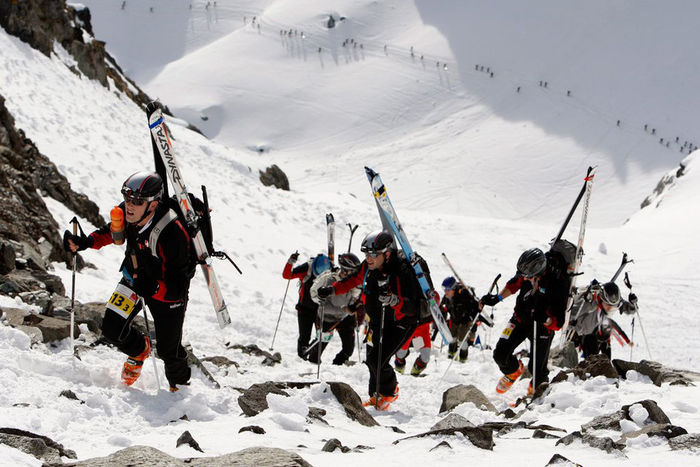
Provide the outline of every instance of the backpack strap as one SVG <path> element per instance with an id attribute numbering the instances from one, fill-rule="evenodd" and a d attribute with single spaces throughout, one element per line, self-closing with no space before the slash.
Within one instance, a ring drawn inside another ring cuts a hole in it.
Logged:
<path id="1" fill-rule="evenodd" d="M 160 235 L 167 225 L 179 218 L 173 209 L 169 209 L 165 215 L 157 222 L 151 231 L 149 238 L 149 246 L 151 250 L 152 255 L 156 257 L 158 256 L 157 251 L 157 243 Z"/>

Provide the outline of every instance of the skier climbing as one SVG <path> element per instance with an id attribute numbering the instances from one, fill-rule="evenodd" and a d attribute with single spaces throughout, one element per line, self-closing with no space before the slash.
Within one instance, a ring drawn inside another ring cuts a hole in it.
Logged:
<path id="1" fill-rule="evenodd" d="M 97 249 L 116 242 L 121 244 L 124 237 L 126 241 L 126 256 L 120 268 L 123 275 L 107 305 L 102 325 L 103 336 L 128 356 L 122 370 L 121 379 L 129 387 L 139 378 L 144 360 L 151 354 L 151 343 L 150 338 L 131 326 L 141 307 L 141 298 L 148 307 L 153 317 L 155 327 L 157 355 L 164 361 L 166 377 L 172 391 L 178 391 L 177 385 L 188 385 L 191 373 L 181 339 L 190 283 L 195 271 L 191 241 L 186 229 L 163 197 L 164 187 L 162 178 L 156 173 L 138 172 L 128 177 L 120 190 L 125 200 L 115 210 L 127 222 L 123 231 L 117 227 L 117 222 L 113 221 L 88 235 L 75 235 L 66 230 L 64 237 L 64 247 L 66 251 L 77 252 L 88 248 Z"/>
<path id="2" fill-rule="evenodd" d="M 448 358 L 459 358 L 460 363 L 467 361 L 469 346 L 474 344 L 476 336 L 476 329 L 474 322 L 480 310 L 478 302 L 474 296 L 474 292 L 457 281 L 455 277 L 449 276 L 443 281 L 442 285 L 444 292 L 444 296 L 442 304 L 442 308 L 448 312 L 450 317 L 450 329 L 456 341 L 450 344 L 448 351 Z M 457 353 L 459 344 L 464 341 L 466 336 L 467 341 L 462 345 L 458 356 Z"/>

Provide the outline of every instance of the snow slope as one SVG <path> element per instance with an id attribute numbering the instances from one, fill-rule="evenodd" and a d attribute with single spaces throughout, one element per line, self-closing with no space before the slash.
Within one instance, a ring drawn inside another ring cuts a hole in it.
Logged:
<path id="1" fill-rule="evenodd" d="M 386 427 L 397 425 L 410 435 L 426 430 L 443 417 L 437 415 L 442 392 L 455 384 L 475 384 L 502 410 L 526 389 L 527 381 L 519 381 L 510 395 L 498 396 L 492 391 L 499 374 L 489 351 L 472 351 L 469 361 L 440 381 L 448 361 L 436 348 L 425 378 L 400 377 L 401 396 L 390 411 L 376 416 L 382 427 L 369 429 L 349 421 L 322 383 L 309 390 L 293 390 L 291 399 L 269 398 L 271 409 L 253 418 L 243 417 L 236 401 L 239 393 L 229 387 L 214 391 L 195 371 L 191 387 L 175 394 L 157 390 L 151 362 L 134 388 L 123 388 L 118 381 L 123 355 L 104 346 L 72 362 L 67 341 L 31 349 L 24 333 L 0 325 L 0 370 L 4 384 L 0 396 L 3 424 L 44 434 L 77 451 L 80 459 L 105 455 L 129 445 L 147 444 L 179 457 L 202 455 L 186 447 L 175 448 L 175 438 L 188 429 L 209 456 L 262 444 L 294 450 L 314 465 L 354 465 L 382 460 L 391 465 L 430 463 L 441 465 L 474 458 L 484 465 L 502 465 L 517 456 L 522 465 L 544 465 L 555 451 L 583 465 L 657 465 L 665 461 L 692 466 L 698 457 L 670 450 L 665 442 L 644 436 L 629 442 L 624 459 L 578 444 L 555 448 L 552 440 L 530 439 L 531 433 L 521 429 L 498 439 L 493 452 L 481 451 L 459 437 L 448 440 L 454 449 L 428 451 L 441 440 L 425 439 L 391 444 L 401 436 Z M 224 355 L 240 364 L 240 369 L 214 371 L 223 386 L 245 387 L 261 381 L 314 381 L 315 367 L 295 358 L 296 323 L 292 285 L 274 347 L 284 355 L 282 365 L 262 368 L 260 360 L 226 348 L 226 342 L 269 348 L 286 284 L 279 275 L 287 256 L 298 248 L 303 257 L 325 250 L 324 213 L 333 211 L 339 228 L 337 242 L 339 251 L 347 240 L 346 221 L 359 224 L 354 251 L 363 235 L 380 226 L 361 167 L 363 152 L 376 154 L 405 144 L 356 132 L 357 148 L 341 153 L 343 144 L 319 141 L 319 151 L 284 168 L 297 176 L 297 191 L 284 192 L 259 185 L 256 172 L 274 160 L 274 151 L 262 155 L 246 150 L 240 142 L 227 147 L 187 130 L 184 122 L 170 119 L 178 159 L 191 189 L 206 183 L 211 197 L 216 244 L 231 253 L 245 273 L 241 276 L 223 262 L 216 265 L 235 325 L 219 330 L 200 274 L 194 282 L 184 330 L 199 355 Z M 153 163 L 144 114 L 128 100 L 90 81 L 77 79 L 64 65 L 64 52 L 49 59 L 3 32 L 0 36 L 2 94 L 18 125 L 55 162 L 77 190 L 89 194 L 105 213 L 119 200 L 119 186 L 128 175 Z M 697 207 L 699 181 L 695 154 L 686 158 L 686 174 L 658 202 L 632 215 L 626 224 L 588 229 L 582 281 L 610 277 L 625 250 L 636 262 L 627 269 L 638 295 L 649 348 L 636 329 L 633 360 L 649 357 L 672 366 L 694 369 L 700 364 L 696 322 L 698 274 L 694 259 L 699 257 Z M 563 199 L 546 222 L 466 215 L 466 208 L 447 212 L 413 201 L 411 197 L 429 191 L 420 166 L 406 167 L 403 160 L 379 156 L 374 167 L 381 173 L 414 247 L 427 259 L 437 281 L 448 274 L 438 255 L 445 251 L 465 279 L 483 293 L 497 273 L 512 274 L 517 257 L 524 248 L 546 245 L 579 189 L 584 166 L 569 180 L 553 171 L 538 173 L 533 186 L 544 187 L 555 181 Z M 615 411 L 622 405 L 649 398 L 656 400 L 675 425 L 700 433 L 698 387 L 654 386 L 647 378 L 633 375 L 618 387 L 603 378 L 582 382 L 573 380 L 554 386 L 550 396 L 523 417 L 574 431 L 595 416 Z M 77 275 L 77 300 L 106 300 L 119 278 L 117 267 L 123 254 L 118 246 L 84 253 L 97 268 Z M 438 154 L 443 125 L 460 134 L 459 113 L 416 129 L 415 115 L 395 125 L 413 139 L 404 146 L 415 148 L 418 140 Z M 365 366 L 337 367 L 322 365 L 321 381 L 346 381 L 364 398 L 368 381 Z M 485 105 L 471 111 L 490 115 L 478 125 L 485 143 L 505 128 Z M 324 440 L 336 436 L 347 446 L 370 445 L 374 450 L 348 454 L 321 452 Z M 475 423 L 503 419 L 466 404 L 455 411 Z M 378 14 L 387 33 L 422 36 L 406 24 Z M 492 346 L 510 314 L 511 302 L 495 307 L 497 324 L 488 339 Z M 309 405 L 326 409 L 329 426 L 302 421 Z M 0 463 L 34 465 L 40 463 L 5 448 L 0 451 Z M 67 225 L 73 214 L 54 201 L 46 201 L 60 225 Z M 271 104 L 263 118 L 245 117 L 246 125 L 274 120 L 278 113 Z M 343 171 L 352 182 L 340 183 L 334 172 L 355 155 L 359 160 Z M 484 186 L 477 204 L 492 208 L 493 187 Z M 237 431 L 241 426 L 258 424 L 268 432 L 264 437 Z M 592 199 L 593 213 L 605 203 L 597 180 Z M 432 182 L 434 198 L 449 196 L 450 187 Z M 72 389 L 85 405 L 57 396 L 62 389 Z M 327 362 L 340 347 L 335 340 L 323 355 Z M 629 348 L 613 347 L 614 357 L 629 358 Z M 56 263 L 55 270 L 68 284 L 70 271 Z M 292 14 L 283 3 L 269 4 L 269 10 Z M 297 138 L 277 126 L 281 142 Z M 290 87 L 302 89 L 302 77 L 292 75 Z M 551 150 L 544 150 L 541 163 L 553 165 Z M 363 22 L 368 29 L 383 29 L 367 16 Z M 239 2 L 241 14 L 254 14 L 258 11 Z M 543 145 L 551 138 L 543 126 L 538 131 Z M 0 299 L 0 306 L 22 306 L 6 297 Z M 333 182 L 319 178 L 316 170 L 326 170 Z M 523 180 L 511 171 L 512 184 L 522 187 Z M 578 220 L 575 216 L 567 237 L 575 236 Z M 256 41 L 258 54 L 265 55 L 266 44 Z M 438 82 L 432 89 L 438 101 L 442 92 Z M 300 6 L 296 14 L 306 18 L 311 13 Z M 643 192 L 650 192 L 664 169 Z M 269 74 L 282 74 L 287 70 L 275 67 Z M 441 42 L 435 30 L 424 33 Z M 207 50 L 215 41 L 191 50 Z M 328 116 L 328 129 L 339 124 Z M 523 199 L 522 204 L 534 209 L 535 203 Z M 619 322 L 629 331 L 629 317 Z M 214 27 L 208 42 L 219 37 Z M 401 6 L 387 3 L 376 9 Z M 177 420 L 186 413 L 190 422 Z M 162 3 L 155 2 L 154 16 Z"/>
<path id="2" fill-rule="evenodd" d="M 279 0 L 254 3 L 223 0 L 205 9 L 206 1 L 154 1 L 152 14 L 144 5 L 130 4 L 122 12 L 117 1 L 89 0 L 98 34 L 129 69 L 149 70 L 138 77 L 150 94 L 161 96 L 177 114 L 199 125 L 207 135 L 232 147 L 269 150 L 268 160 L 277 162 L 290 174 L 293 188 L 305 191 L 340 189 L 356 193 L 364 189 L 361 177 L 351 176 L 366 165 L 403 172 L 395 184 L 395 198 L 416 208 L 478 216 L 554 222 L 569 202 L 563 190 L 579 180 L 588 165 L 600 166 L 597 191 L 606 202 L 591 213 L 591 225 L 616 226 L 634 213 L 657 179 L 689 153 L 684 142 L 698 143 L 697 92 L 692 21 L 699 7 L 690 1 L 656 2 L 555 1 L 517 2 L 442 1 L 437 8 L 432 1 L 335 1 L 323 2 Z M 324 26 L 330 12 L 347 18 L 330 31 Z M 494 71 L 494 77 L 475 69 L 476 64 Z M 362 46 L 342 46 L 350 38 Z M 250 22 L 255 14 L 260 30 Z M 298 34 L 280 35 L 281 29 Z"/>

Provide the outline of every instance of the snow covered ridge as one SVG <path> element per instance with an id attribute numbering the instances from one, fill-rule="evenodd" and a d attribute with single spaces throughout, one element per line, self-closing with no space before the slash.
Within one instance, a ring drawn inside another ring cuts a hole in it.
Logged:
<path id="1" fill-rule="evenodd" d="M 674 187 L 680 177 L 684 176 L 692 169 L 691 166 L 697 157 L 698 152 L 696 151 L 687 156 L 680 164 L 679 168 L 664 175 L 655 188 L 653 193 L 648 196 L 641 204 L 642 209 L 653 204 L 657 208 L 662 204 L 664 195 Z"/>

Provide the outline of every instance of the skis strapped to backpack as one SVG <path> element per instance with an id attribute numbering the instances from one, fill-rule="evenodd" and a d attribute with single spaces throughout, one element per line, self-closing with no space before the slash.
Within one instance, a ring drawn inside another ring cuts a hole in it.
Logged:
<path id="1" fill-rule="evenodd" d="M 327 232 L 328 252 L 328 256 L 330 260 L 331 265 L 335 264 L 334 263 L 334 248 L 335 226 L 334 215 L 331 213 L 326 214 Z"/>
<path id="2" fill-rule="evenodd" d="M 565 320 L 561 329 L 567 330 L 570 317 L 570 312 L 573 301 L 573 294 L 575 290 L 575 282 L 581 265 L 583 253 L 583 243 L 584 239 L 592 189 L 592 185 L 595 175 L 596 167 L 589 167 L 585 178 L 584 179 L 584 184 L 574 204 L 557 236 L 552 243 L 553 248 L 557 245 L 561 245 L 561 238 L 573 214 L 582 198 L 586 195 L 582 209 L 581 220 L 578 240 L 573 267 L 573 271 L 568 271 L 571 278 L 569 292 L 569 297 L 567 301 L 565 315 Z"/>
<path id="3" fill-rule="evenodd" d="M 417 256 L 411 247 L 391 202 L 387 194 L 386 189 L 379 175 L 370 168 L 364 167 L 375 198 L 376 203 L 379 209 L 383 224 L 386 223 L 391 229 L 400 246 L 413 268 L 425 299 L 433 319 L 442 338 L 445 343 L 450 344 L 456 340 L 452 336 L 446 321 L 439 309 L 434 296 L 434 292 L 430 286 L 423 269 Z"/>
<path id="4" fill-rule="evenodd" d="M 182 215 L 186 221 L 188 230 L 192 233 L 192 241 L 199 263 L 207 284 L 219 325 L 222 328 L 231 323 L 230 317 L 219 286 L 218 280 L 213 268 L 211 256 L 202 232 L 198 227 L 198 217 L 194 209 L 182 176 L 176 162 L 171 142 L 160 107 L 156 102 L 152 102 L 147 105 L 147 115 L 154 149 L 160 156 L 166 172 L 175 192 L 175 197 Z"/>

